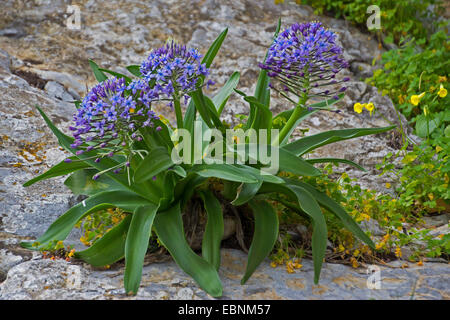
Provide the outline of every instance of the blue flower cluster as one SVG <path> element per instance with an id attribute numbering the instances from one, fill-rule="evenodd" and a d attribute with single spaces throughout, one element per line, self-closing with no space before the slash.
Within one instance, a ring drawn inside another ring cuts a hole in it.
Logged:
<path id="1" fill-rule="evenodd" d="M 290 92 L 300 97 L 308 96 L 331 97 L 338 99 L 337 95 L 341 92 L 345 91 L 347 87 L 342 87 L 338 90 L 332 91 L 323 87 L 338 83 L 335 77 L 340 70 L 349 66 L 348 62 L 342 57 L 343 49 L 336 42 L 336 34 L 331 31 L 324 28 L 320 22 L 311 22 L 302 24 L 296 23 L 291 26 L 279 34 L 270 48 L 266 61 L 258 65 L 263 69 L 268 70 L 268 76 L 277 81 L 271 81 L 270 87 L 286 96 L 286 93 Z M 309 92 L 311 88 L 318 88 L 314 94 Z M 340 82 L 345 82 L 351 79 L 345 78 Z"/>
<path id="2" fill-rule="evenodd" d="M 189 49 L 184 45 L 177 44 L 173 41 L 169 41 L 165 46 L 151 51 L 147 59 L 141 64 L 140 71 L 143 76 L 143 81 L 138 81 L 137 87 L 145 90 L 150 83 L 154 91 L 161 95 L 164 95 L 170 98 L 174 95 L 177 99 L 195 89 L 201 76 L 206 77 L 209 73 L 209 69 L 200 60 L 202 57 L 197 49 Z M 208 85 L 214 83 L 211 81 L 207 81 Z"/>
<path id="3" fill-rule="evenodd" d="M 129 166 L 130 146 L 132 142 L 142 140 L 138 129 L 144 127 L 154 127 L 154 120 L 159 118 L 151 108 L 152 102 L 167 100 L 172 101 L 177 100 L 184 96 L 186 100 L 189 92 L 196 89 L 200 78 L 209 75 L 209 69 L 200 61 L 201 57 L 197 49 L 189 49 L 172 41 L 164 46 L 151 52 L 140 68 L 142 78 L 134 80 L 127 84 L 123 78 L 110 78 L 94 86 L 83 100 L 74 116 L 75 125 L 70 127 L 75 139 L 71 147 L 76 149 L 76 155 L 80 155 L 90 151 L 97 150 L 94 157 L 96 162 L 100 162 L 103 157 L 111 157 L 118 153 L 125 154 L 128 160 L 117 167 L 113 168 L 115 173 L 119 173 L 122 166 Z M 209 80 L 206 85 L 213 84 Z M 154 129 L 161 130 L 161 126 Z M 70 158 L 65 162 L 72 162 Z M 97 174 L 94 178 L 98 178 Z"/>
<path id="4" fill-rule="evenodd" d="M 142 140 L 137 131 L 139 127 L 154 126 L 153 119 L 160 119 L 151 108 L 151 103 L 155 97 L 152 97 L 150 90 L 145 93 L 135 91 L 125 84 L 125 79 L 113 77 L 106 80 L 93 87 L 83 100 L 74 116 L 75 126 L 69 127 L 75 139 L 71 147 L 77 149 L 76 154 L 79 155 L 97 149 L 102 149 L 95 157 L 98 163 L 104 156 L 111 157 L 134 140 Z M 65 161 L 70 162 L 70 158 Z"/>

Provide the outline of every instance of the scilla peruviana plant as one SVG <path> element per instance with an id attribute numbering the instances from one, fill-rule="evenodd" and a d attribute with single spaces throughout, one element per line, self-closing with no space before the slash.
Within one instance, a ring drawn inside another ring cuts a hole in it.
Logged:
<path id="1" fill-rule="evenodd" d="M 318 23 L 295 24 L 279 34 L 280 21 L 273 42 L 261 67 L 254 96 L 249 96 L 236 89 L 240 75 L 236 71 L 213 98 L 203 95 L 203 88 L 211 64 L 227 34 L 227 29 L 222 32 L 202 58 L 197 50 L 169 42 L 160 49 L 152 51 L 142 65 L 126 67 L 134 77 L 99 68 L 92 60 L 91 66 L 99 82 L 77 106 L 72 138 L 59 131 L 40 108 L 39 111 L 63 148 L 73 155 L 23 186 L 28 186 L 43 179 L 70 174 L 65 183 L 74 193 L 88 195 L 87 199 L 73 207 L 60 217 L 33 243 L 22 243 L 27 248 L 39 249 L 51 242 L 64 240 L 78 221 L 87 215 L 105 208 L 119 207 L 127 214 L 125 218 L 87 249 L 76 253 L 76 257 L 96 266 L 104 266 L 125 258 L 124 284 L 126 293 L 136 294 L 140 284 L 144 257 L 153 231 L 181 269 L 191 276 L 203 290 L 215 297 L 222 296 L 222 287 L 218 274 L 220 263 L 220 247 L 224 226 L 222 203 L 252 210 L 254 217 L 254 235 L 249 249 L 246 270 L 241 282 L 245 283 L 272 249 L 278 234 L 278 216 L 269 202 L 280 198 L 275 195 L 286 194 L 284 205 L 311 220 L 313 225 L 312 246 L 316 284 L 318 282 L 327 242 L 327 227 L 322 212 L 323 208 L 335 214 L 350 231 L 373 248 L 373 243 L 338 203 L 300 179 L 285 179 L 278 173 L 289 172 L 299 177 L 320 175 L 321 171 L 312 164 L 327 162 L 346 163 L 362 169 L 359 165 L 343 159 L 303 159 L 304 155 L 321 146 L 338 141 L 386 131 L 393 127 L 328 131 L 289 142 L 289 137 L 302 120 L 320 110 L 330 111 L 334 104 L 342 98 L 345 90 L 334 77 L 347 64 L 342 57 L 342 50 L 335 42 L 336 35 Z M 227 139 L 227 130 L 220 117 L 232 92 L 238 92 L 249 105 L 250 112 L 243 129 L 251 133 L 239 139 Z M 185 237 L 182 214 L 191 215 L 189 202 L 200 198 L 207 218 L 202 245 L 202 255 L 197 255 L 190 247 Z M 293 108 L 273 116 L 269 107 L 271 87 L 294 104 Z M 176 127 L 160 119 L 151 106 L 162 101 L 172 106 L 176 116 Z M 212 134 L 203 136 L 200 147 L 180 148 L 184 143 L 196 140 L 195 132 L 199 126 Z M 261 155 L 267 154 L 277 154 L 275 171 L 265 170 L 268 164 Z M 222 191 L 214 190 L 212 181 L 223 184 Z M 183 100 L 190 100 L 184 115 L 181 106 Z M 182 143 L 174 138 L 184 132 Z M 321 102 L 309 103 L 312 98 L 321 98 Z"/>

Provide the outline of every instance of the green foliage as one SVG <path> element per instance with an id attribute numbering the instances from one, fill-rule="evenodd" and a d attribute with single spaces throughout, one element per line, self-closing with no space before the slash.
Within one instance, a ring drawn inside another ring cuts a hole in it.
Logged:
<path id="1" fill-rule="evenodd" d="M 450 111 L 447 107 L 450 103 L 450 96 L 444 92 L 450 89 L 448 79 L 450 72 L 450 44 L 446 32 L 441 30 L 431 36 L 428 44 L 421 49 L 416 45 L 422 43 L 412 41 L 398 49 L 385 52 L 382 56 L 381 63 L 384 67 L 375 71 L 373 77 L 367 80 L 370 84 L 376 86 L 384 95 L 388 94 L 398 108 L 415 126 L 416 134 L 422 138 L 433 137 L 434 145 L 442 144 L 442 138 L 448 138 L 446 143 L 448 145 L 450 117 Z M 423 92 L 424 96 L 416 100 Z"/>
<path id="2" fill-rule="evenodd" d="M 367 13 L 368 7 L 372 5 L 378 5 L 381 11 L 380 13 L 382 33 L 386 36 L 385 42 L 393 41 L 399 43 L 407 34 L 411 37 L 420 38 L 426 37 L 429 31 L 427 25 L 436 19 L 442 10 L 441 5 L 443 1 L 437 0 L 403 0 L 399 1 L 385 0 L 303 0 L 301 4 L 309 4 L 314 8 L 316 14 L 331 13 L 337 18 L 344 18 L 357 24 L 365 27 L 367 20 L 372 13 Z"/>
<path id="3" fill-rule="evenodd" d="M 74 139 L 63 134 L 38 107 L 40 113 L 64 149 L 73 155 L 71 164 L 60 164 L 24 185 L 60 175 L 71 174 L 65 184 L 76 193 L 89 196 L 54 221 L 44 234 L 33 243 L 23 243 L 24 247 L 37 249 L 44 248 L 55 241 L 59 244 L 84 218 L 85 243 L 91 246 L 75 256 L 97 266 L 106 265 L 125 257 L 124 286 L 127 294 L 136 294 L 139 288 L 144 258 L 153 229 L 161 243 L 170 253 L 179 267 L 192 277 L 204 291 L 215 297 L 222 296 L 222 286 L 218 273 L 220 262 L 220 243 L 223 230 L 223 214 L 220 200 L 225 198 L 253 213 L 255 230 L 250 247 L 246 269 L 241 282 L 245 283 L 272 250 L 278 237 L 278 215 L 273 206 L 287 205 L 297 216 L 312 222 L 312 255 L 314 262 L 314 282 L 318 283 L 329 234 L 323 209 L 328 210 L 349 232 L 374 249 L 374 244 L 341 205 L 304 180 L 280 178 L 285 173 L 305 177 L 321 177 L 321 171 L 302 157 L 323 145 L 366 135 L 388 131 L 394 127 L 366 129 L 337 130 L 308 137 L 278 146 L 272 144 L 272 140 L 263 140 L 263 133 L 256 131 L 257 144 L 245 140 L 235 145 L 247 148 L 256 147 L 257 153 L 250 157 L 241 157 L 239 149 L 226 145 L 225 126 L 220 120 L 219 116 L 232 92 L 243 93 L 235 89 L 240 75 L 236 71 L 215 97 L 210 98 L 203 93 L 201 77 L 197 89 L 189 93 L 192 98 L 184 116 L 174 100 L 178 129 L 185 129 L 193 136 L 197 126 L 216 129 L 224 140 L 218 141 L 212 138 L 202 142 L 200 150 L 183 150 L 183 158 L 196 161 L 176 162 L 172 156 L 180 144 L 171 142 L 172 127 L 165 121 L 157 121 L 158 130 L 138 128 L 142 139 L 134 141 L 110 157 L 104 158 L 99 162 L 92 160 L 99 155 L 96 149 L 79 153 L 72 145 Z M 271 129 L 274 119 L 269 107 L 268 75 L 262 69 L 254 97 L 243 95 L 251 114 L 241 126 L 254 129 Z M 184 231 L 182 212 L 187 213 L 187 204 L 193 197 L 202 199 L 208 216 L 202 247 L 202 256 L 197 255 L 189 246 Z M 310 107 L 306 100 L 290 113 L 284 113 L 288 121 L 277 121 L 277 126 L 287 135 L 282 137 L 287 142 L 295 127 L 312 112 L 302 112 Z M 219 163 L 207 163 L 204 159 L 207 149 L 212 143 L 224 145 L 226 151 Z M 279 153 L 279 166 L 276 172 L 268 173 L 261 170 L 267 164 L 261 154 L 263 150 Z M 203 61 L 209 68 L 227 34 L 226 29 L 219 36 L 205 55 Z M 105 81 L 107 71 L 91 61 L 90 64 L 98 81 Z M 225 188 L 220 196 L 211 191 L 214 181 L 219 181 Z M 113 173 L 111 169 L 117 168 L 123 159 L 129 159 L 125 170 Z M 130 73 L 139 77 L 135 66 L 128 66 Z M 320 108 L 327 109 L 333 104 L 323 101 Z M 111 208 L 119 208 L 120 217 L 111 212 Z M 349 162 L 342 159 L 325 159 L 331 162 Z M 228 157 L 241 162 L 228 163 Z"/>

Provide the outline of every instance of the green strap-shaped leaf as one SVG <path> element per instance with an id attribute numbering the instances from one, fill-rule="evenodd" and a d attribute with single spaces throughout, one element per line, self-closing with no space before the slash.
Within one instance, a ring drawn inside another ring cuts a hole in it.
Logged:
<path id="1" fill-rule="evenodd" d="M 131 66 L 127 66 L 126 69 L 132 74 L 138 77 L 142 77 L 142 75 L 140 71 L 140 66 L 138 65 L 129 65 Z"/>
<path id="2" fill-rule="evenodd" d="M 202 60 L 202 64 L 204 63 L 208 68 L 210 67 L 221 46 L 223 42 L 226 37 L 228 31 L 227 27 L 215 40 L 206 53 Z M 193 124 L 196 118 L 196 108 L 195 104 L 193 100 L 191 100 L 188 105 L 185 115 L 184 120 L 184 128 L 191 132 L 193 128 Z M 204 77 L 201 75 L 201 82 L 203 82 Z M 200 88 L 196 90 L 201 90 Z"/>
<path id="3" fill-rule="evenodd" d="M 222 44 L 228 32 L 228 28 L 225 28 L 212 44 L 205 55 L 202 60 L 202 64 L 204 63 L 208 69 L 210 67 Z"/>
<path id="4" fill-rule="evenodd" d="M 159 206 L 154 205 L 144 206 L 136 208 L 133 214 L 129 229 L 127 235 L 125 246 L 125 261 L 124 282 L 125 292 L 128 294 L 135 295 L 138 291 L 141 280 L 144 258 L 148 248 L 153 223 L 158 207 Z"/>
<path id="5" fill-rule="evenodd" d="M 210 190 L 206 190 L 200 193 L 200 197 L 202 198 L 207 215 L 207 221 L 202 243 L 202 255 L 206 261 L 210 263 L 217 270 L 219 270 L 221 258 L 220 251 L 220 246 L 224 231 L 224 224 L 221 204 Z"/>
<path id="6" fill-rule="evenodd" d="M 93 177 L 98 171 L 94 169 L 83 169 L 75 172 L 66 179 L 64 183 L 74 194 L 79 195 L 93 195 L 104 191 L 123 190 L 128 191 L 123 186 L 106 175 L 101 175 L 98 179 L 94 180 Z"/>
<path id="7" fill-rule="evenodd" d="M 90 197 L 73 207 L 53 222 L 44 234 L 35 241 L 41 244 L 41 246 L 52 240 L 64 240 L 73 228 L 77 222 L 89 213 L 112 207 L 117 207 L 129 212 L 134 210 L 136 207 L 144 205 L 153 205 L 149 201 L 139 196 L 135 193 L 124 191 L 112 191 L 110 192 L 103 192 Z M 24 247 L 32 249 L 32 242 L 21 243 Z"/>
<path id="8" fill-rule="evenodd" d="M 267 106 L 269 106 L 270 102 L 270 90 L 268 90 L 269 78 L 267 75 L 267 70 L 263 69 L 261 69 L 258 77 L 257 84 L 255 89 L 255 93 L 254 95 L 259 102 Z M 276 30 L 273 37 L 273 41 L 272 42 L 276 39 L 279 33 L 281 26 L 281 17 L 278 22 Z M 268 50 L 267 52 L 264 61 L 264 63 L 268 55 Z"/>
<path id="9" fill-rule="evenodd" d="M 144 158 L 137 168 L 135 172 L 134 178 L 137 183 L 140 183 L 153 178 L 155 176 L 161 172 L 173 166 L 174 164 L 171 159 L 170 155 L 168 153 L 166 148 L 162 147 L 158 147 L 150 151 L 148 155 Z"/>
<path id="10" fill-rule="evenodd" d="M 89 167 L 89 165 L 82 161 L 78 161 L 67 163 L 64 160 L 48 170 L 44 173 L 30 180 L 23 184 L 24 187 L 27 187 L 39 181 L 51 178 L 68 174 L 78 170 L 84 169 Z M 71 161 L 78 160 L 78 158 L 74 157 L 70 157 Z"/>
<path id="11" fill-rule="evenodd" d="M 240 73 L 238 72 L 234 72 L 230 77 L 228 80 L 215 96 L 212 98 L 212 102 L 213 102 L 217 110 L 218 115 L 220 116 L 224 108 L 224 107 L 230 96 L 234 91 L 234 90 L 238 84 L 240 77 Z"/>
<path id="12" fill-rule="evenodd" d="M 341 163 L 348 164 L 355 167 L 360 170 L 366 172 L 367 170 L 358 164 L 350 160 L 337 158 L 318 158 L 314 159 L 307 159 L 306 161 L 311 164 L 320 163 L 334 163 L 336 164 Z"/>
<path id="13" fill-rule="evenodd" d="M 251 200 L 257 193 L 259 190 L 263 182 L 261 179 L 259 182 L 255 183 L 243 183 L 238 187 L 237 192 L 236 198 L 230 203 L 235 206 L 239 206 L 244 204 Z"/>
<path id="14" fill-rule="evenodd" d="M 260 189 L 259 193 L 263 194 L 266 193 L 283 193 L 293 200 L 297 202 L 299 210 L 311 218 L 313 227 L 312 246 L 314 264 L 315 278 L 315 283 L 319 283 L 318 282 L 327 244 L 327 226 L 322 212 L 317 202 L 311 194 L 304 188 L 296 184 L 287 184 L 290 180 L 287 180 L 286 184 L 279 184 L 264 183 Z"/>
<path id="15" fill-rule="evenodd" d="M 127 76 L 117 72 L 111 70 L 100 68 L 98 70 L 104 73 L 106 73 L 110 74 L 119 79 L 122 78 L 124 79 L 127 84 L 131 82 L 133 80 Z"/>
<path id="16" fill-rule="evenodd" d="M 126 237 L 131 220 L 132 215 L 127 215 L 118 225 L 114 227 L 87 249 L 82 251 L 75 252 L 74 257 L 78 259 L 81 259 L 86 262 L 95 267 L 99 267 L 109 265 L 118 261 L 124 257 Z"/>
<path id="17" fill-rule="evenodd" d="M 305 176 L 317 176 L 321 174 L 320 170 L 316 168 L 303 159 L 299 157 L 297 157 L 293 154 L 283 148 L 279 148 L 279 166 L 281 171 L 287 171 L 298 175 Z"/>
<path id="18" fill-rule="evenodd" d="M 343 225 L 357 237 L 368 245 L 373 249 L 375 249 L 375 245 L 372 241 L 346 211 L 345 209 L 340 206 L 337 202 L 330 198 L 325 194 L 317 190 L 309 184 L 299 181 L 290 179 L 286 179 L 287 183 L 299 185 L 305 189 L 318 201 L 320 205 L 334 214 L 342 221 Z"/>
<path id="19" fill-rule="evenodd" d="M 251 200 L 249 203 L 255 218 L 255 227 L 252 242 L 248 254 L 248 260 L 245 273 L 240 284 L 244 284 L 250 277 L 263 260 L 267 257 L 272 250 L 278 235 L 279 223 L 277 214 L 270 204 L 265 201 L 259 200 Z"/>
<path id="20" fill-rule="evenodd" d="M 272 113 L 269 108 L 269 107 L 264 104 L 260 103 L 255 97 L 252 97 L 248 96 L 243 99 L 251 104 L 250 105 L 257 111 L 257 116 L 255 116 L 251 125 L 250 128 L 257 130 L 261 129 L 265 129 L 270 130 L 272 126 Z M 268 135 L 268 141 L 270 141 L 270 135 Z M 267 141 L 263 141 L 266 142 L 267 144 Z"/>
<path id="21" fill-rule="evenodd" d="M 93 72 L 95 77 L 98 82 L 101 82 L 109 78 L 101 71 L 99 67 L 94 61 L 90 60 L 89 59 L 89 64 Z"/>
<path id="22" fill-rule="evenodd" d="M 178 203 L 170 209 L 164 212 L 158 213 L 154 222 L 154 227 L 160 241 L 168 250 L 180 268 L 194 279 L 202 289 L 214 297 L 218 297 L 222 296 L 222 286 L 216 269 L 209 263 L 201 257 L 194 253 L 187 243 L 184 233 L 179 203 Z"/>
<path id="23" fill-rule="evenodd" d="M 359 128 L 353 129 L 333 130 L 309 136 L 304 137 L 298 140 L 283 146 L 283 150 L 284 149 L 298 156 L 300 156 L 317 148 L 328 144 L 344 140 L 346 140 L 363 136 L 368 135 L 380 133 L 388 131 L 396 127 L 397 126 L 387 126 L 389 127 L 373 128 Z"/>
<path id="24" fill-rule="evenodd" d="M 296 185 L 286 185 L 290 190 L 294 192 L 298 200 L 298 204 L 301 209 L 312 218 L 313 231 L 312 240 L 312 248 L 314 268 L 314 282 L 317 284 L 319 280 L 321 269 L 325 255 L 327 243 L 327 228 L 325 219 L 321 210 L 317 202 L 311 194 L 305 189 Z"/>
<path id="25" fill-rule="evenodd" d="M 308 108 L 303 109 L 300 114 L 298 119 L 289 131 L 285 138 L 280 142 L 280 146 L 285 145 L 288 141 L 292 133 L 304 119 L 317 112 L 324 109 L 328 109 L 329 107 L 343 99 L 346 94 L 339 94 L 337 100 L 333 98 L 324 101 L 319 103 L 308 105 Z M 273 120 L 275 124 L 278 118 L 284 118 L 286 122 L 290 117 L 295 109 L 294 107 L 293 109 L 287 110 L 278 114 Z"/>
<path id="26" fill-rule="evenodd" d="M 321 174 L 321 171 L 300 157 L 296 156 L 283 148 L 277 148 L 279 147 L 263 144 L 247 143 L 244 147 L 246 157 L 255 162 L 263 164 L 265 168 L 270 167 L 274 170 L 291 172 L 292 173 L 303 176 L 316 176 Z M 262 148 L 266 148 L 265 156 L 268 158 L 264 160 L 261 157 Z M 232 151 L 237 152 L 236 146 Z M 246 162 L 249 159 L 245 159 Z"/>
<path id="27" fill-rule="evenodd" d="M 194 172 L 201 176 L 206 178 L 215 177 L 221 179 L 232 181 L 248 183 L 254 183 L 258 182 L 258 178 L 252 174 L 235 166 L 228 164 L 201 164 L 199 165 L 194 165 L 190 171 L 190 172 Z"/>
<path id="28" fill-rule="evenodd" d="M 254 97 L 262 104 L 269 107 L 270 103 L 270 93 L 269 84 L 270 80 L 267 74 L 267 69 L 261 69 L 258 78 L 254 94 Z M 249 129 L 257 117 L 258 110 L 254 104 L 250 104 L 250 108 L 248 120 L 245 126 L 245 129 Z M 272 43 L 277 37 L 281 27 L 281 19 L 279 19 L 278 24 L 276 30 L 274 34 Z M 263 62 L 265 62 L 268 55 L 268 50 L 265 57 Z"/>

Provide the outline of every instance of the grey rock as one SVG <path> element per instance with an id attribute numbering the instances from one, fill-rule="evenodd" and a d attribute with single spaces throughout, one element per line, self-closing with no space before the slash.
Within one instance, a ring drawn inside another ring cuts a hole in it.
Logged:
<path id="1" fill-rule="evenodd" d="M 325 263 L 323 269 L 319 285 L 313 285 L 313 266 L 311 260 L 302 261 L 303 267 L 291 275 L 283 269 L 270 267 L 268 262 L 263 263 L 245 285 L 240 285 L 240 279 L 245 269 L 246 254 L 240 251 L 229 249 L 222 249 L 222 266 L 219 271 L 224 288 L 224 299 L 358 299 L 448 299 L 450 292 L 448 281 L 449 269 L 447 264 L 425 263 L 423 267 L 412 267 L 405 269 L 379 267 L 376 274 L 379 287 L 370 288 L 372 274 L 363 269 L 355 269 L 342 265 Z M 163 262 L 144 266 L 142 280 L 138 294 L 134 297 L 126 296 L 122 287 L 123 265 L 114 266 L 109 270 L 97 270 L 77 264 L 72 264 L 63 260 L 44 260 L 37 258 L 17 265 L 10 269 L 4 282 L 0 284 L 0 300 L 25 299 L 55 299 L 59 300 L 70 299 L 138 299 L 208 299 L 212 298 L 199 289 L 195 282 L 180 270 L 173 261 Z"/>
<path id="2" fill-rule="evenodd" d="M 11 59 L 9 53 L 4 50 L 0 49 L 0 68 L 5 70 L 6 72 L 10 72 Z"/>
<path id="3" fill-rule="evenodd" d="M 54 98 L 69 102 L 70 102 L 74 101 L 74 97 L 65 90 L 64 86 L 63 86 L 59 83 L 54 81 L 50 81 L 48 82 L 47 82 L 44 89 L 50 97 L 54 97 Z"/>
<path id="4" fill-rule="evenodd" d="M 425 221 L 424 227 L 427 228 L 435 228 L 440 227 L 449 223 L 450 219 L 450 213 L 442 213 L 444 214 L 440 214 L 431 216 L 427 216 L 423 217 L 424 223 Z"/>

